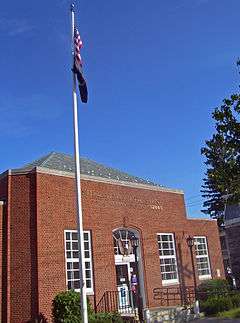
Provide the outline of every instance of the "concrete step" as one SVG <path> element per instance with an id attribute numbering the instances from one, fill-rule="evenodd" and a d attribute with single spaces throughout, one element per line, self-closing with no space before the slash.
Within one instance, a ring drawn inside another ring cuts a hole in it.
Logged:
<path id="1" fill-rule="evenodd" d="M 157 322 L 165 323 L 169 322 L 176 323 L 181 323 L 188 322 L 196 317 L 191 308 L 177 307 L 169 307 L 163 308 L 164 307 L 152 310 L 148 310 L 146 314 L 146 319 L 147 323 L 159 323 Z"/>

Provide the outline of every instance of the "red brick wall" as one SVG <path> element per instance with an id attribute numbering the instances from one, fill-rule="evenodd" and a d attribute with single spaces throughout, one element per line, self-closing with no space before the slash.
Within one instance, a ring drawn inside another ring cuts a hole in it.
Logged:
<path id="1" fill-rule="evenodd" d="M 141 234 L 142 253 L 144 257 L 144 270 L 147 305 L 151 307 L 159 306 L 159 302 L 154 300 L 152 291 L 154 287 L 161 287 L 161 281 L 156 234 L 160 232 L 170 232 L 175 233 L 178 256 L 185 266 L 181 276 L 186 285 L 193 285 L 191 272 L 192 270 L 190 254 L 186 244 L 186 238 L 189 234 L 198 235 L 215 236 L 218 242 L 216 223 L 208 221 L 186 220 L 184 202 L 182 194 L 141 189 L 84 180 L 82 181 L 84 226 L 85 230 L 92 230 L 93 255 L 95 282 L 95 295 L 97 303 L 106 290 L 116 290 L 116 284 L 112 232 L 116 228 L 124 226 L 138 229 Z M 60 291 L 66 288 L 64 249 L 64 229 L 76 229 L 75 200 L 75 184 L 73 179 L 64 177 L 42 174 L 37 175 L 37 190 L 38 204 L 37 208 L 38 218 L 38 243 L 40 311 L 49 316 L 50 312 L 50 300 Z M 212 258 L 213 275 L 216 267 L 222 269 L 221 258 L 215 255 L 220 252 L 219 243 L 212 237 L 208 237 L 208 244 Z"/>
<path id="2" fill-rule="evenodd" d="M 10 185 L 9 178 L 6 173 L 1 176 L 0 181 L 0 200 L 5 200 L 5 204 L 2 208 L 1 227 L 1 247 L 0 251 L 1 267 L 1 307 L 0 305 L 1 311 L 1 318 L 2 322 L 8 322 L 10 315 L 10 286 L 9 288 L 10 282 L 10 260 L 9 256 L 10 236 L 9 232 L 10 228 L 8 213 L 8 206 L 10 198 L 9 197 L 9 189 Z"/>
<path id="3" fill-rule="evenodd" d="M 2 313 L 2 242 L 3 232 L 2 228 L 3 220 L 3 210 L 4 206 L 1 203 L 1 198 L 0 201 L 0 313 Z"/>
<path id="4" fill-rule="evenodd" d="M 10 301 L 11 311 L 10 322 L 24 322 L 33 317 L 38 312 L 37 299 L 37 282 L 36 251 L 36 208 L 35 193 L 36 189 L 35 180 L 35 174 L 26 174 L 28 175 L 11 176 L 11 181 L 10 200 L 9 204 L 10 208 L 10 248 Z"/>
<path id="5" fill-rule="evenodd" d="M 186 244 L 187 235 L 207 235 L 211 262 L 212 272 L 214 276 L 218 267 L 223 274 L 216 222 L 196 220 L 186 220 L 183 194 L 142 189 L 83 180 L 82 185 L 83 198 L 84 230 L 92 230 L 92 241 L 96 303 L 100 300 L 105 290 L 116 290 L 116 283 L 112 231 L 117 228 L 124 226 L 137 229 L 140 233 L 144 272 L 147 307 L 159 307 L 159 302 L 153 299 L 153 288 L 161 286 L 161 280 L 156 233 L 175 233 L 178 262 L 183 263 L 183 269 L 180 273 L 180 280 L 187 285 L 193 285 L 191 260 L 189 250 Z M 11 323 L 21 322 L 30 318 L 38 311 L 51 318 L 51 301 L 57 293 L 66 289 L 65 259 L 64 248 L 64 229 L 76 229 L 75 181 L 71 178 L 38 173 L 37 175 L 26 175 L 12 176 L 11 201 L 11 291 Z"/>

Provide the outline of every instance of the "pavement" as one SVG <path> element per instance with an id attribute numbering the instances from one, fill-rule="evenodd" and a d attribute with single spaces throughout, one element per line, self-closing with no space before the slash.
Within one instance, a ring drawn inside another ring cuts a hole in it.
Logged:
<path id="1" fill-rule="evenodd" d="M 192 323 L 196 322 L 197 323 L 219 323 L 223 322 L 224 323 L 240 323 L 240 318 L 238 319 L 231 319 L 215 318 L 201 318 L 203 319 L 199 319 L 191 321 Z"/>

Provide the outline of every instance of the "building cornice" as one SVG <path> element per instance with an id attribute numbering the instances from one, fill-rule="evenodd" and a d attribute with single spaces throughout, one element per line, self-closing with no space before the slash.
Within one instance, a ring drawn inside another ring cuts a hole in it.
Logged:
<path id="1" fill-rule="evenodd" d="M 0 179 L 1 179 L 11 174 L 11 170 L 8 170 L 0 174 Z"/>
<path id="2" fill-rule="evenodd" d="M 240 225 L 240 218 L 238 218 L 240 217 L 229 220 L 225 220 L 225 227 L 227 228 L 233 226 Z"/>
<path id="3" fill-rule="evenodd" d="M 200 221 L 198 220 L 203 221 L 217 222 L 217 220 L 216 219 L 202 218 L 188 218 L 188 220 L 197 220 Z"/>
<path id="4" fill-rule="evenodd" d="M 185 194 L 182 190 L 166 188 L 164 187 L 148 185 L 147 184 L 135 183 L 130 182 L 111 179 L 96 176 L 81 174 L 81 180 L 84 180 L 97 182 L 115 185 L 117 185 L 135 188 L 142 189 L 164 192 L 179 194 Z M 42 167 L 35 167 L 33 168 L 24 170 L 20 170 L 16 169 L 10 170 L 10 175 L 20 175 L 27 174 L 33 172 L 52 175 L 73 178 L 75 177 L 75 174 L 73 173 L 50 169 Z"/>

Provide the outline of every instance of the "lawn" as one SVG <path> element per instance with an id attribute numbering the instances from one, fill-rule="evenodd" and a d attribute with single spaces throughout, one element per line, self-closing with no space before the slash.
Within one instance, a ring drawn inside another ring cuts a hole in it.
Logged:
<path id="1" fill-rule="evenodd" d="M 218 317 L 225 318 L 240 318 L 240 308 L 233 308 L 235 309 L 231 309 L 231 310 L 218 313 Z"/>

